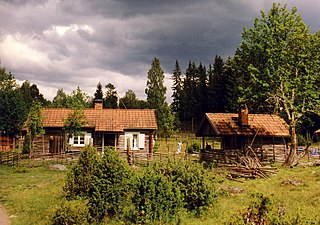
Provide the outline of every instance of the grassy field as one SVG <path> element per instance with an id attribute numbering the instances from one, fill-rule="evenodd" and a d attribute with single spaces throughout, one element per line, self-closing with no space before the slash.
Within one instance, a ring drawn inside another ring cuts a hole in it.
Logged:
<path id="1" fill-rule="evenodd" d="M 186 216 L 182 217 L 181 224 L 229 224 L 233 219 L 246 211 L 253 199 L 252 194 L 261 193 L 271 200 L 271 210 L 274 215 L 284 214 L 281 219 L 288 222 L 297 221 L 297 224 L 311 224 L 312 220 L 316 221 L 320 221 L 317 215 L 320 202 L 320 167 L 303 167 L 299 166 L 292 168 L 283 168 L 278 164 L 279 169 L 278 174 L 266 179 L 246 180 L 242 179 L 238 180 L 228 180 L 226 173 L 219 168 L 215 168 L 208 170 L 214 182 L 214 187 L 217 191 L 217 197 L 214 205 L 207 214 L 200 218 L 194 218 Z M 62 189 L 66 175 L 66 171 L 53 171 L 48 169 L 48 163 L 43 162 L 29 164 L 31 163 L 22 164 L 18 167 L 14 167 L 0 166 L 0 204 L 4 205 L 8 212 L 13 225 L 18 224 L 48 224 L 52 215 L 63 199 L 63 194 Z"/>
<path id="2" fill-rule="evenodd" d="M 66 176 L 66 171 L 53 171 L 48 169 L 48 164 L 42 162 L 37 164 L 28 162 L 27 164 L 16 167 L 0 166 L 0 202 L 7 210 L 12 224 L 22 225 L 33 224 L 48 224 L 48 222 L 60 203 L 63 199 L 62 187 Z"/>

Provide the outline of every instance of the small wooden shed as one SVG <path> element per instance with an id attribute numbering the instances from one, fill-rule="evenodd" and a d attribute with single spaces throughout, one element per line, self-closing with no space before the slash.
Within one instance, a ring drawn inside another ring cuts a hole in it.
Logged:
<path id="1" fill-rule="evenodd" d="M 290 137 L 289 131 L 289 127 L 283 119 L 276 115 L 266 114 L 249 114 L 247 108 L 241 108 L 238 113 L 206 113 L 195 135 L 202 138 L 202 153 L 208 153 L 210 159 L 221 159 L 225 161 L 231 160 L 236 160 L 236 155 L 243 154 L 248 146 L 251 146 L 255 152 L 262 160 L 275 161 L 283 161 L 285 158 Z"/>

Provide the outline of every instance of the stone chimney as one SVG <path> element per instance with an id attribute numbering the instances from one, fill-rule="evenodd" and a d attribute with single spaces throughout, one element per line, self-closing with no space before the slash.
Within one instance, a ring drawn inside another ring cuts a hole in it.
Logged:
<path id="1" fill-rule="evenodd" d="M 243 106 L 239 108 L 238 117 L 239 122 L 240 126 L 249 126 L 248 112 L 248 108 L 245 106 Z"/>
<path id="2" fill-rule="evenodd" d="M 94 99 L 94 109 L 103 109 L 103 100 L 101 99 Z"/>

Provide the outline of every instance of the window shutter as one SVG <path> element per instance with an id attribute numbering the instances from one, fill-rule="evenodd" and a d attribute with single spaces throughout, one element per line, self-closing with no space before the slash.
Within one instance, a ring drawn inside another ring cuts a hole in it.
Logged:
<path id="1" fill-rule="evenodd" d="M 72 138 L 69 138 L 69 145 L 73 145 L 74 141 L 74 137 L 70 137 Z"/>
<path id="2" fill-rule="evenodd" d="M 85 145 L 90 145 L 91 133 L 85 133 Z"/>
<path id="3" fill-rule="evenodd" d="M 140 149 L 144 149 L 145 145 L 145 134 L 139 134 L 138 140 L 139 144 L 138 146 Z"/>

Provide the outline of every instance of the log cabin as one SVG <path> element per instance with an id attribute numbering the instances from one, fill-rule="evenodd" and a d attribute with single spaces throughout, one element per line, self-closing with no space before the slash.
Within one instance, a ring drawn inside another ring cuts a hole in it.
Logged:
<path id="1" fill-rule="evenodd" d="M 288 145 L 290 138 L 289 127 L 285 121 L 277 115 L 265 114 L 249 114 L 247 108 L 240 108 L 238 113 L 206 113 L 195 135 L 202 138 L 202 150 L 203 156 L 207 156 L 208 160 L 222 160 L 228 163 L 232 161 L 237 161 L 237 157 L 242 154 L 245 154 L 245 150 L 250 147 L 254 150 L 255 154 L 259 155 L 260 159 L 266 161 L 275 161 L 282 162 L 285 158 L 288 151 Z"/>
<path id="2" fill-rule="evenodd" d="M 73 109 L 59 108 L 44 108 L 42 111 L 43 122 L 45 134 L 37 138 L 35 142 L 39 144 L 34 148 L 33 153 L 46 154 L 50 153 L 57 154 L 62 153 L 67 149 L 71 151 L 78 151 L 87 145 L 92 145 L 102 152 L 105 147 L 113 147 L 119 151 L 124 152 L 129 148 L 133 151 L 152 153 L 154 141 L 154 134 L 157 129 L 157 123 L 154 109 L 103 109 L 103 105 L 102 101 L 94 101 L 94 108 L 89 108 L 83 109 L 83 111 L 86 123 L 81 129 L 81 134 L 77 136 L 74 136 L 67 141 L 68 149 L 65 145 L 65 135 L 63 130 L 64 122 Z"/>

